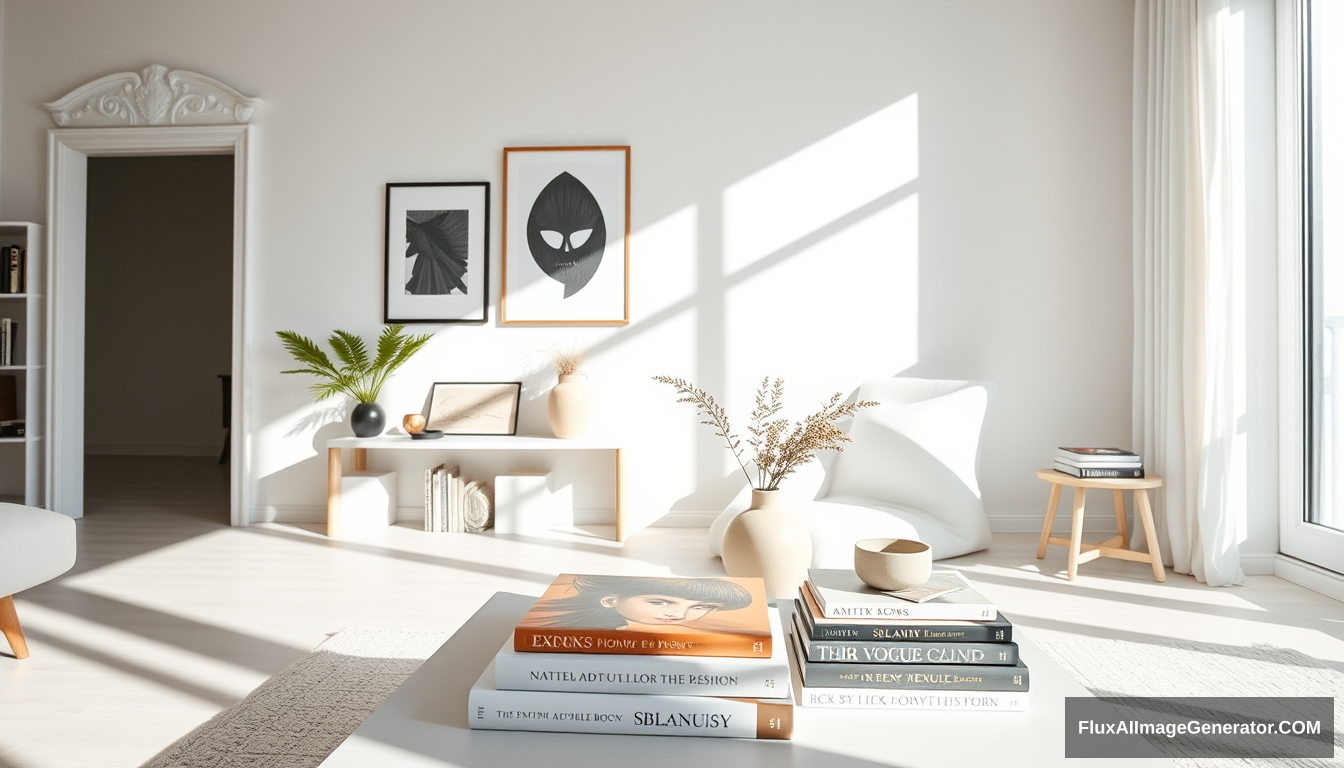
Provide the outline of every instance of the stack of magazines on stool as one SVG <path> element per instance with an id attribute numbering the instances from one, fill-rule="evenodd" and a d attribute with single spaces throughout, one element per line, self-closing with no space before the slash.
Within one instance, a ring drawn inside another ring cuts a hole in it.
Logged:
<path id="1" fill-rule="evenodd" d="M 1145 477 L 1144 467 L 1140 456 L 1130 451 L 1114 448 L 1060 447 L 1057 451 L 1054 462 L 1055 470 L 1075 477 L 1087 479 L 1098 478 L 1139 479 Z"/>
<path id="2" fill-rule="evenodd" d="M 653 577 L 563 574 L 550 586 L 518 626 L 470 691 L 468 720 L 472 728 L 536 731 L 790 739 L 794 713 L 785 638 L 778 613 L 768 608 L 763 579 Z"/>
<path id="3" fill-rule="evenodd" d="M 884 593 L 864 584 L 853 570 L 813 569 L 799 591 L 792 619 L 790 652 L 794 655 L 801 706 L 895 710 L 920 709 L 1026 711 L 1030 672 L 1019 657 L 1010 622 L 957 571 L 935 571 L 925 586 L 897 593 Z"/>

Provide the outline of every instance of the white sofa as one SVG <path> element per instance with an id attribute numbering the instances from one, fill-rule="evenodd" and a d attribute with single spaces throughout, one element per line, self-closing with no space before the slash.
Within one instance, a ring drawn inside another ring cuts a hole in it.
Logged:
<path id="1" fill-rule="evenodd" d="M 853 568 L 853 544 L 860 539 L 883 537 L 919 539 L 931 545 L 934 559 L 950 558 L 989 547 L 991 535 L 977 484 L 977 462 L 983 425 L 993 394 L 993 385 L 985 382 L 895 378 L 865 380 L 856 397 L 881 404 L 859 412 L 848 431 L 852 440 L 841 453 L 827 452 L 780 484 L 796 512 L 809 528 L 813 542 L 813 568 Z M 729 522 L 749 506 L 751 489 L 747 486 L 711 525 L 708 545 L 712 554 L 721 555 L 723 536 Z"/>
<path id="2" fill-rule="evenodd" d="M 8 641 L 16 658 L 23 659 L 29 655 L 13 601 L 14 594 L 38 585 L 64 573 L 74 565 L 76 550 L 76 526 L 72 519 L 56 512 L 14 504 L 0 503 L 0 631 Z"/>

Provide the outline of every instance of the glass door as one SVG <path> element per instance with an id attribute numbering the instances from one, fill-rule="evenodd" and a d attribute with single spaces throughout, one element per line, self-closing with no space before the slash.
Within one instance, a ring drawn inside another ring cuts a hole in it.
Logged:
<path id="1" fill-rule="evenodd" d="M 1333 0 L 1304 0 L 1299 7 L 1301 164 L 1302 335 L 1304 427 L 1303 463 L 1305 491 L 1300 510 L 1293 510 L 1296 519 L 1281 527 L 1283 552 L 1344 573 L 1344 45 L 1344 2 Z"/>

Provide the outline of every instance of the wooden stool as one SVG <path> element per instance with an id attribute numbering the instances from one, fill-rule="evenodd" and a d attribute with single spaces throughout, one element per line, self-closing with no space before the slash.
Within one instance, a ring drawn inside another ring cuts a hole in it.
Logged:
<path id="1" fill-rule="evenodd" d="M 1052 484 L 1045 520 L 1036 557 L 1043 560 L 1048 543 L 1068 547 L 1068 580 L 1075 580 L 1078 565 L 1100 557 L 1110 557 L 1151 564 L 1157 582 L 1165 582 L 1165 574 L 1146 489 L 1161 487 L 1163 480 L 1152 475 L 1139 479 L 1101 478 L 1079 478 L 1051 469 L 1042 469 L 1037 471 L 1037 477 Z M 1113 490 L 1120 536 L 1096 544 L 1082 543 L 1085 492 L 1088 488 Z M 1132 490 L 1135 499 L 1136 515 L 1143 526 L 1148 546 L 1148 553 L 1129 550 L 1123 490 Z M 1073 503 L 1072 534 L 1069 540 L 1050 535 L 1062 489 L 1065 485 L 1074 486 Z"/>

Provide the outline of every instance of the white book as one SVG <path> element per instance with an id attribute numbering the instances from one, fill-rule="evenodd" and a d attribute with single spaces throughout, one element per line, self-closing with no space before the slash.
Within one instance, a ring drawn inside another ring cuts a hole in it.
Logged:
<path id="1" fill-rule="evenodd" d="M 456 468 L 446 468 L 441 471 L 441 479 L 437 494 L 438 506 L 436 528 L 441 532 L 449 532 L 448 523 L 448 501 L 452 478 Z"/>
<path id="2" fill-rule="evenodd" d="M 803 687 L 799 673 L 800 665 L 794 643 L 789 642 L 789 653 L 791 660 L 791 683 L 798 706 L 820 708 L 868 709 L 896 711 L 917 710 L 1014 711 L 1026 711 L 1028 707 L 1028 694 L 1019 692 L 937 691 L 915 691 L 874 688 Z"/>
<path id="3" fill-rule="evenodd" d="M 445 474 L 445 465 L 440 465 L 433 470 L 431 494 L 431 532 L 442 532 L 440 520 L 440 513 L 442 502 L 442 486 Z"/>
<path id="4" fill-rule="evenodd" d="M 495 663 L 493 659 L 470 691 L 468 705 L 469 726 L 474 729 L 678 736 L 783 739 L 791 738 L 793 727 L 793 699 L 746 699 L 676 695 L 640 695 L 498 689 L 495 679 Z M 511 637 L 504 648 L 512 646 Z"/>
<path id="5" fill-rule="evenodd" d="M 769 615 L 773 654 L 768 658 L 655 655 L 536 653 L 519 652 L 507 644 L 495 657 L 495 682 L 498 689 L 611 693 L 750 697 L 765 699 L 784 699 L 788 697 L 789 669 L 785 638 L 778 612 L 771 610 Z"/>
<path id="6" fill-rule="evenodd" d="M 1141 457 L 1133 452 L 1116 448 L 1068 447 L 1058 447 L 1055 459 L 1060 459 L 1081 462 L 1141 462 Z"/>
<path id="7" fill-rule="evenodd" d="M 1144 465 L 1139 457 L 1116 459 L 1081 460 L 1074 458 L 1067 458 L 1057 455 L 1054 460 L 1056 464 L 1062 464 L 1079 468 L 1140 468 Z"/>
<path id="8" fill-rule="evenodd" d="M 446 494 L 445 503 L 445 530 L 452 533 L 459 533 L 463 532 L 459 522 L 460 515 L 458 511 L 460 506 L 459 499 L 460 489 L 463 482 L 459 468 L 455 466 L 450 471 L 450 477 L 445 489 Z"/>
<path id="9" fill-rule="evenodd" d="M 433 488 L 435 473 L 439 467 L 426 468 L 424 481 L 425 485 L 424 492 L 424 530 L 427 532 L 433 532 L 433 519 L 434 499 Z"/>
<path id="10" fill-rule="evenodd" d="M 450 511 L 451 515 L 451 531 L 455 533 L 465 533 L 462 511 L 465 482 L 463 476 L 455 475 L 453 480 Z"/>
<path id="11" fill-rule="evenodd" d="M 806 585 L 811 591 L 825 618 L 846 619 L 926 619 L 985 621 L 995 619 L 998 609 L 958 571 L 937 571 L 936 573 L 956 574 L 953 581 L 961 583 L 961 589 L 919 603 L 914 603 L 888 595 L 865 584 L 852 569 L 809 569 Z"/>

